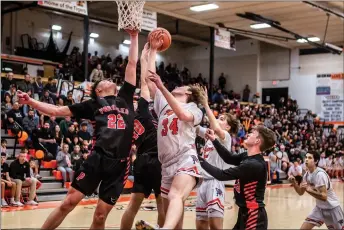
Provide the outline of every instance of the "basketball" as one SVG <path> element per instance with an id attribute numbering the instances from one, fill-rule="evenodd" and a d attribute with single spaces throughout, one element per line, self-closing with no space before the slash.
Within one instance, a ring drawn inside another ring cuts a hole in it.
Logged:
<path id="1" fill-rule="evenodd" d="M 37 150 L 35 154 L 36 158 L 39 159 L 43 159 L 44 157 L 44 152 L 41 150 Z"/>
<path id="2" fill-rule="evenodd" d="M 172 39 L 170 34 L 166 29 L 159 27 L 149 33 L 148 37 L 148 41 L 149 43 L 154 36 L 152 36 L 158 34 L 156 33 L 161 33 L 163 37 L 163 43 L 159 49 L 157 50 L 160 52 L 167 50 L 170 46 L 172 41 Z"/>

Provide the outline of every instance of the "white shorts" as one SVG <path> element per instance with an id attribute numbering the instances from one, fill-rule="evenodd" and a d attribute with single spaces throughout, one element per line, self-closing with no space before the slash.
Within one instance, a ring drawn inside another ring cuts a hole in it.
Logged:
<path id="1" fill-rule="evenodd" d="M 174 178 L 177 175 L 181 174 L 185 174 L 198 178 L 202 178 L 202 170 L 203 170 L 200 165 L 198 158 L 194 153 L 194 151 L 191 152 L 193 153 L 187 153 L 181 156 L 179 160 L 174 164 L 170 165 L 167 167 L 162 166 L 162 170 L 161 195 L 162 197 L 167 198 L 169 192 Z M 202 181 L 198 180 L 196 186 Z"/>
<path id="2" fill-rule="evenodd" d="M 214 217 L 223 218 L 224 216 L 225 193 L 225 188 L 224 183 L 215 179 L 209 180 L 204 180 L 200 186 L 197 191 L 196 210 L 196 220 L 208 220 L 208 218 Z"/>
<path id="3" fill-rule="evenodd" d="M 332 209 L 321 209 L 317 207 L 315 207 L 306 219 L 305 222 L 307 222 L 313 224 L 318 227 L 322 226 L 324 222 L 325 223 L 328 229 L 344 229 L 344 215 L 342 210 L 340 206 L 338 206 Z"/>

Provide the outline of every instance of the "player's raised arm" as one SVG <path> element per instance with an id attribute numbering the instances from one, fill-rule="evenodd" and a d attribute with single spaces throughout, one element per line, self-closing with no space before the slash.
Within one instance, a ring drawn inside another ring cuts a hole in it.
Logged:
<path id="1" fill-rule="evenodd" d="M 194 118 L 193 114 L 189 111 L 184 109 L 183 108 L 179 102 L 168 90 L 163 84 L 159 75 L 149 70 L 150 74 L 148 77 L 156 86 L 161 92 L 167 101 L 173 111 L 176 115 L 181 121 L 190 122 L 194 122 Z"/>
<path id="2" fill-rule="evenodd" d="M 128 63 L 126 67 L 125 76 L 125 81 L 135 86 L 136 84 L 136 69 L 138 57 L 138 31 L 126 30 L 129 33 L 131 42 L 129 52 Z"/>
<path id="3" fill-rule="evenodd" d="M 19 99 L 19 103 L 22 104 L 27 104 L 44 114 L 51 116 L 72 116 L 72 112 L 70 110 L 68 106 L 57 107 L 57 106 L 50 104 L 42 102 L 35 100 L 34 99 L 29 97 L 27 93 L 22 92 L 18 90 L 17 93 L 17 95 Z"/>
<path id="4" fill-rule="evenodd" d="M 148 75 L 148 63 L 149 49 L 149 45 L 147 42 L 142 51 L 140 62 L 141 62 L 141 89 L 140 96 L 146 100 L 148 102 L 150 99 L 150 92 L 147 84 L 146 79 Z"/>
<path id="5" fill-rule="evenodd" d="M 201 102 L 205 110 L 209 120 L 210 126 L 210 127 L 221 140 L 224 140 L 225 138 L 225 133 L 226 131 L 222 129 L 218 122 L 209 106 L 208 101 L 208 93 L 206 88 L 204 86 L 201 91 Z"/>
<path id="6" fill-rule="evenodd" d="M 158 34 L 153 36 L 157 36 L 152 39 L 149 45 L 149 49 L 148 64 L 148 70 L 155 73 L 156 71 L 156 61 L 157 49 L 162 45 L 163 41 L 161 38 L 159 40 L 159 36 Z M 156 89 L 157 91 L 157 86 L 147 78 L 146 77 L 146 82 L 150 92 L 150 96 L 153 98 L 155 97 Z"/>

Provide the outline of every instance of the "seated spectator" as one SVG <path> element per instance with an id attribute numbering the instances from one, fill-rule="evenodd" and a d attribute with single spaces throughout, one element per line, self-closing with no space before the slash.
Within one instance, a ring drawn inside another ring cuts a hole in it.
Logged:
<path id="1" fill-rule="evenodd" d="M 326 158 L 325 158 L 326 156 L 324 151 L 322 154 L 321 152 L 320 158 L 318 163 L 318 167 L 322 168 L 322 169 L 326 170 L 327 166 L 326 168 L 327 161 L 326 163 Z"/>
<path id="2" fill-rule="evenodd" d="M 70 116 L 66 116 L 64 120 L 62 120 L 59 124 L 61 130 L 62 136 L 64 136 L 65 137 L 68 131 L 68 129 L 71 123 L 72 123 L 71 118 Z"/>
<path id="3" fill-rule="evenodd" d="M 78 134 L 77 132 L 80 142 L 88 141 L 86 142 L 89 143 L 90 143 L 91 138 L 92 138 L 90 134 L 87 130 L 87 124 L 88 123 L 84 122 L 82 123 L 81 124 L 81 128 L 78 132 Z"/>
<path id="4" fill-rule="evenodd" d="M 83 156 L 81 155 L 83 155 L 81 151 L 81 149 L 79 145 L 76 145 L 75 144 L 74 149 L 71 153 L 72 164 L 74 171 L 77 171 L 80 167 L 84 160 Z"/>
<path id="5" fill-rule="evenodd" d="M 68 172 L 71 183 L 73 180 L 74 172 L 72 168 L 71 155 L 67 152 L 69 151 L 69 147 L 68 144 L 64 144 L 62 150 L 57 153 L 57 157 L 56 158 L 57 162 L 58 170 L 61 171 L 63 179 L 64 182 L 67 182 L 67 172 Z M 66 187 L 65 183 L 64 183 L 64 187 Z"/>
<path id="6" fill-rule="evenodd" d="M 55 125 L 55 129 L 53 130 L 52 135 L 56 142 L 57 146 L 61 148 L 62 150 L 62 134 L 60 130 L 60 126 L 59 125 Z"/>
<path id="7" fill-rule="evenodd" d="M 56 117 L 55 116 L 51 116 L 47 122 L 49 122 L 51 132 L 54 132 L 56 125 L 58 125 L 58 123 L 56 121 Z"/>
<path id="8" fill-rule="evenodd" d="M 24 117 L 23 122 L 23 127 L 24 131 L 26 131 L 29 136 L 30 139 L 28 140 L 31 140 L 33 132 L 38 128 L 34 120 L 34 110 L 30 110 L 27 117 Z"/>
<path id="9" fill-rule="evenodd" d="M 56 140 L 54 138 L 50 130 L 50 126 L 48 122 L 45 122 L 43 128 L 40 129 L 38 135 L 38 140 L 54 157 L 56 156 L 57 148 Z"/>
<path id="10" fill-rule="evenodd" d="M 17 86 L 14 84 L 12 84 L 10 88 L 10 90 L 5 92 L 5 96 L 8 95 L 10 96 L 12 104 L 13 103 L 14 103 L 18 101 L 17 92 Z"/>
<path id="11" fill-rule="evenodd" d="M 288 174 L 288 180 L 292 180 L 295 179 L 299 185 L 302 181 L 302 167 L 299 163 L 298 161 L 294 161 L 292 165 L 289 169 Z"/>
<path id="12" fill-rule="evenodd" d="M 75 131 L 75 127 L 73 123 L 70 123 L 68 127 L 68 129 L 66 133 L 64 135 L 64 143 L 71 145 L 73 143 L 73 139 L 76 134 Z"/>
<path id="13" fill-rule="evenodd" d="M 1 153 L 7 153 L 7 140 L 5 139 L 1 139 Z"/>
<path id="14" fill-rule="evenodd" d="M 30 173 L 30 167 L 29 163 L 25 160 L 25 155 L 24 153 L 20 153 L 17 159 L 12 162 L 10 166 L 10 176 L 16 184 L 16 189 L 17 187 L 15 201 L 18 206 L 22 206 L 24 205 L 20 202 L 20 198 L 22 186 L 30 186 L 29 193 L 29 198 L 27 202 L 25 203 L 28 205 L 37 205 L 39 204 L 33 200 L 36 196 L 36 189 L 37 179 L 35 178 L 31 178 Z"/>
<path id="15" fill-rule="evenodd" d="M 67 93 L 67 97 L 64 104 L 66 105 L 66 106 L 75 104 L 75 102 L 73 98 L 73 93 L 74 92 L 70 91 Z"/>
<path id="16" fill-rule="evenodd" d="M 90 151 L 89 150 L 91 145 L 85 140 L 82 142 L 81 152 L 84 154 L 90 154 Z"/>
<path id="17" fill-rule="evenodd" d="M 7 207 L 8 205 L 5 199 L 5 189 L 7 188 L 11 188 L 10 203 L 10 205 L 16 206 L 16 201 L 15 203 L 14 198 L 16 191 L 16 183 L 12 181 L 9 175 L 9 167 L 7 163 L 6 162 L 7 156 L 6 158 L 6 153 L 2 152 L 1 153 L 1 207 Z"/>
<path id="18" fill-rule="evenodd" d="M 17 122 L 21 127 L 23 124 L 23 117 L 22 113 L 19 108 L 19 103 L 17 102 L 16 101 L 13 105 L 12 109 L 7 113 L 8 127 L 10 130 L 14 124 L 14 122 Z"/>
<path id="19" fill-rule="evenodd" d="M 34 99 L 37 100 L 43 96 L 43 91 L 44 85 L 43 87 L 42 77 L 40 76 L 38 76 L 37 79 L 35 77 L 33 85 L 34 89 Z"/>
<path id="20" fill-rule="evenodd" d="M 34 88 L 31 82 L 31 76 L 29 74 L 25 74 L 24 76 L 24 80 L 23 81 L 19 81 L 17 85 L 18 85 L 18 88 L 22 90 L 24 92 L 32 91 L 31 92 L 33 93 L 34 92 Z"/>
<path id="21" fill-rule="evenodd" d="M 270 173 L 271 183 L 279 183 L 279 169 L 278 164 L 277 157 L 276 155 L 277 151 L 273 151 L 275 152 L 270 153 L 269 157 L 270 161 Z M 274 175 L 276 175 L 276 179 L 275 180 Z"/>
<path id="22" fill-rule="evenodd" d="M 38 180 L 42 178 L 39 174 L 39 167 L 36 162 L 34 158 L 32 157 L 31 156 L 29 160 L 30 168 L 30 176 L 34 178 L 37 178 Z M 39 187 L 41 186 L 37 186 L 37 188 Z M 40 183 L 39 181 L 36 182 Z"/>
<path id="23" fill-rule="evenodd" d="M 1 85 L 2 91 L 7 91 L 11 89 L 9 88 L 13 85 L 16 85 L 16 79 L 13 79 L 13 75 L 14 76 L 13 72 L 9 72 L 6 74 L 6 78 L 1 78 Z M 3 97 L 3 94 L 2 95 Z"/>
<path id="24" fill-rule="evenodd" d="M 43 95 L 40 99 L 40 101 L 51 104 L 54 104 L 53 98 L 50 96 L 49 91 L 48 89 L 44 89 L 43 94 Z"/>
<path id="25" fill-rule="evenodd" d="M 101 66 L 99 63 L 96 68 L 92 70 L 94 71 L 91 72 L 90 78 L 90 82 L 95 82 L 99 80 L 103 80 L 104 78 L 103 71 L 101 70 Z"/>

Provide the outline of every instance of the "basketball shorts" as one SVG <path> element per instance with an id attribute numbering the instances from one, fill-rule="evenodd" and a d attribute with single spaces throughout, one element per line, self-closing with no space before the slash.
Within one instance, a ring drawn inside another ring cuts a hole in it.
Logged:
<path id="1" fill-rule="evenodd" d="M 132 193 L 143 193 L 147 199 L 154 189 L 154 192 L 156 197 L 160 195 L 161 177 L 161 164 L 158 159 L 158 155 L 154 156 L 147 154 L 138 155 L 138 156 L 134 162 L 133 166 L 134 183 Z"/>
<path id="2" fill-rule="evenodd" d="M 196 208 L 196 220 L 208 220 L 208 218 L 223 218 L 224 216 L 225 191 L 224 183 L 219 181 L 215 179 L 208 180 L 203 180 L 202 184 L 199 187 L 197 191 Z"/>
<path id="3" fill-rule="evenodd" d="M 338 206 L 332 209 L 321 209 L 317 207 L 315 207 L 306 219 L 305 222 L 313 224 L 318 227 L 322 226 L 324 222 L 325 223 L 328 229 L 344 229 L 344 216 L 342 208 Z"/>
<path id="4" fill-rule="evenodd" d="M 114 205 L 121 194 L 128 177 L 130 164 L 129 158 L 117 159 L 111 158 L 99 153 L 93 151 L 83 163 L 78 170 L 75 175 L 74 179 L 72 183 L 72 187 L 79 191 L 87 196 L 92 194 L 97 188 L 100 183 L 99 192 L 99 198 L 109 205 Z"/>
<path id="5" fill-rule="evenodd" d="M 233 229 L 236 230 L 245 230 L 256 229 L 263 230 L 268 228 L 268 220 L 266 211 L 264 207 L 261 207 L 257 209 L 239 208 L 238 214 L 237 221 Z"/>
<path id="6" fill-rule="evenodd" d="M 162 166 L 162 170 L 161 195 L 162 197 L 167 198 L 169 192 L 173 181 L 174 177 L 180 174 L 186 174 L 192 176 L 196 178 L 196 187 L 200 184 L 202 176 L 201 173 L 202 173 L 202 169 L 199 162 L 197 155 L 194 154 L 195 151 L 191 151 L 182 155 L 179 159 L 175 164 L 170 165 L 167 167 Z"/>

